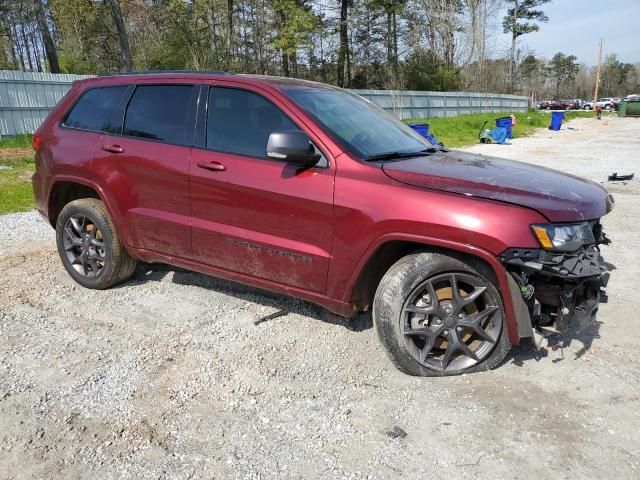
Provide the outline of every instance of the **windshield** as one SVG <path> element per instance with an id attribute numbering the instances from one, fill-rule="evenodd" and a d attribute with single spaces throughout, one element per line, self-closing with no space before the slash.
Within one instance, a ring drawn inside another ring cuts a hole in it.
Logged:
<path id="1" fill-rule="evenodd" d="M 343 90 L 292 86 L 284 88 L 286 95 L 310 115 L 347 150 L 360 158 L 379 157 L 392 152 L 401 154 L 423 151 L 434 148 L 432 144 L 397 119 L 374 104 L 356 95 Z"/>

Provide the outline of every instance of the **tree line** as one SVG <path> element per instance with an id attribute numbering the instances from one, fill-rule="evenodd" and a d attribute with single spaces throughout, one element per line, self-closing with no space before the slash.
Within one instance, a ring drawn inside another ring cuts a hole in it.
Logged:
<path id="1" fill-rule="evenodd" d="M 464 90 L 521 93 L 536 96 L 560 95 L 575 87 L 578 80 L 587 87 L 575 58 L 564 54 L 547 62 L 527 52 L 520 37 L 539 29 L 548 19 L 543 10 L 548 0 L 0 0 L 0 68 L 89 74 L 128 70 L 170 70 L 181 69 L 214 70 L 304 78 L 351 88 L 430 90 Z M 610 63 L 611 79 L 602 92 L 611 95 L 638 85 L 638 66 L 619 63 L 615 57 Z M 501 29 L 511 37 L 511 46 L 506 52 L 496 52 L 493 46 L 494 19 L 503 14 Z"/>

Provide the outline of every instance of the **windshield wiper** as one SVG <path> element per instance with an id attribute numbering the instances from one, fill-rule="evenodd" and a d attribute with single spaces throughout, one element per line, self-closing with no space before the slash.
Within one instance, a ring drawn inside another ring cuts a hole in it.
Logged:
<path id="1" fill-rule="evenodd" d="M 393 151 L 369 156 L 364 158 L 368 162 L 373 161 L 388 160 L 392 159 L 407 158 L 422 156 L 428 154 L 438 153 L 438 148 L 430 147 L 419 151 L 411 152 L 407 152 Z"/>

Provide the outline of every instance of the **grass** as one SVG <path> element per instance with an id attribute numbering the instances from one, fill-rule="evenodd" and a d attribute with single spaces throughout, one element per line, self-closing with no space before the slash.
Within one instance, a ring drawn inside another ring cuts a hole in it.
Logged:
<path id="1" fill-rule="evenodd" d="M 488 121 L 484 128 L 495 128 L 495 118 L 509 115 L 509 113 L 488 113 L 484 114 L 471 114 L 452 117 L 424 119 L 413 119 L 405 120 L 406 123 L 429 123 L 429 131 L 441 142 L 446 146 L 453 148 L 472 145 L 478 142 L 478 133 L 483 123 Z M 536 110 L 529 111 L 516 113 L 516 126 L 513 132 L 514 139 L 532 134 L 538 128 L 547 128 L 550 123 L 550 113 Z M 588 117 L 592 118 L 596 115 L 592 112 L 578 111 L 572 111 L 565 114 L 567 120 L 580 117 Z"/>
<path id="2" fill-rule="evenodd" d="M 30 148 L 31 144 L 32 134 L 20 134 L 22 135 L 7 136 L 0 138 L 0 149 L 9 148 Z"/>
<path id="3" fill-rule="evenodd" d="M 31 176 L 34 170 L 34 159 L 32 154 L 25 155 L 24 151 L 17 150 L 14 155 L 13 149 L 25 149 L 31 147 L 31 135 L 19 135 L 19 136 L 0 138 L 0 214 L 10 213 L 31 210 L 35 205 L 31 184 Z"/>

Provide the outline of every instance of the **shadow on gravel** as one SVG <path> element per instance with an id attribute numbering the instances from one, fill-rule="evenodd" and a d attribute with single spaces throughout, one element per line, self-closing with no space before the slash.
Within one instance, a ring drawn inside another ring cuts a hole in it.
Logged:
<path id="1" fill-rule="evenodd" d="M 260 324 L 293 313 L 299 314 L 331 324 L 341 326 L 351 331 L 358 332 L 373 328 L 372 319 L 370 313 L 359 314 L 350 319 L 342 317 L 312 303 L 234 282 L 162 264 L 139 264 L 134 276 L 123 285 L 141 285 L 147 282 L 169 282 L 180 285 L 199 287 L 235 297 L 256 304 L 275 309 L 274 313 L 261 317 L 256 317 L 254 324 Z M 169 274 L 173 276 L 168 279 Z"/>
<path id="2" fill-rule="evenodd" d="M 517 366 L 523 366 L 524 362 L 532 360 L 539 361 L 549 355 L 549 351 L 560 351 L 560 357 L 553 360 L 554 364 L 564 360 L 564 349 L 570 347 L 574 341 L 580 342 L 582 346 L 575 354 L 574 359 L 576 360 L 582 357 L 592 346 L 594 339 L 601 338 L 599 330 L 603 322 L 594 320 L 591 324 L 582 329 L 575 323 L 570 326 L 564 334 L 558 334 L 547 337 L 548 345 L 537 351 L 529 340 L 523 341 L 520 346 L 512 348 L 504 363 L 512 363 Z"/>

